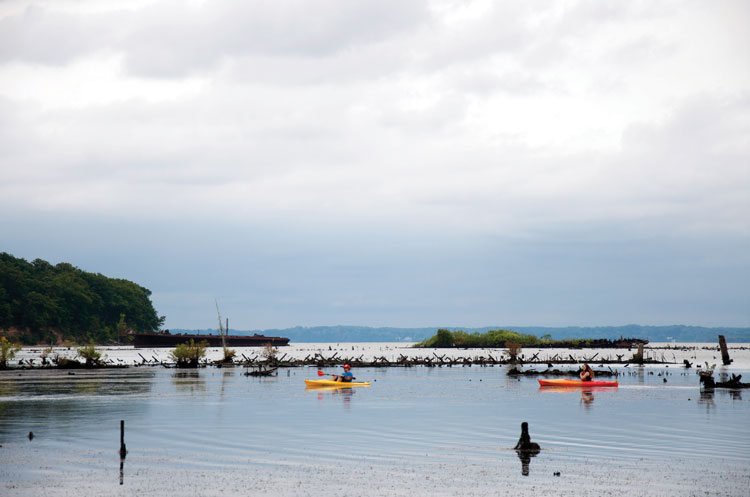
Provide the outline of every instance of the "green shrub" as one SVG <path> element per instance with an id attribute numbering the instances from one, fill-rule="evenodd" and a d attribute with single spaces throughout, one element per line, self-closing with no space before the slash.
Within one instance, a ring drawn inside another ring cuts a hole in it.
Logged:
<path id="1" fill-rule="evenodd" d="M 6 336 L 2 336 L 0 339 L 0 368 L 4 368 L 7 367 L 7 361 L 15 357 L 15 353 L 21 349 L 20 346 L 7 340 Z"/>
<path id="2" fill-rule="evenodd" d="M 177 367 L 182 368 L 197 368 L 200 360 L 205 356 L 208 343 L 205 339 L 197 344 L 192 338 L 190 341 L 176 346 L 175 350 L 170 353 L 170 355 L 175 362 Z"/>
<path id="3" fill-rule="evenodd" d="M 77 349 L 77 354 L 85 360 L 85 365 L 88 367 L 92 367 L 100 364 L 101 353 L 97 351 L 94 344 L 89 344 L 91 345 L 84 346 Z"/>

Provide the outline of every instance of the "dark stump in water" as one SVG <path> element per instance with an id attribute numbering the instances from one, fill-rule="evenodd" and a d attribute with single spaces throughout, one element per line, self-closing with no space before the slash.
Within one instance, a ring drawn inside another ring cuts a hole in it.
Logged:
<path id="1" fill-rule="evenodd" d="M 531 441 L 528 429 L 528 422 L 523 422 L 521 426 L 522 428 L 522 432 L 518 442 L 514 448 L 522 464 L 522 475 L 527 476 L 529 475 L 529 466 L 531 458 L 539 454 L 540 450 L 540 446 L 536 443 Z"/>
<path id="2" fill-rule="evenodd" d="M 710 372 L 702 371 L 699 374 L 699 380 L 705 389 L 721 388 L 738 389 L 750 388 L 750 383 L 743 383 L 740 381 L 743 375 L 738 375 L 732 374 L 730 380 L 722 382 L 716 382 Z"/>

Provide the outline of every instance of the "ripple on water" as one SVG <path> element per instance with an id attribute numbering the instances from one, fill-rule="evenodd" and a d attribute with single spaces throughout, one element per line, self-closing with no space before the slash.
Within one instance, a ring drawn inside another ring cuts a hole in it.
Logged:
<path id="1" fill-rule="evenodd" d="M 171 494 L 166 483 L 177 478 L 212 496 L 216 487 L 236 492 L 253 488 L 259 494 L 298 495 L 300 486 L 307 492 L 341 490 L 316 478 L 338 474 L 343 460 L 350 469 L 342 486 L 361 495 L 424 495 L 426 491 L 483 495 L 524 491 L 528 481 L 534 481 L 539 495 L 554 495 L 553 489 L 576 491 L 572 484 L 586 483 L 586 489 L 618 495 L 619 485 L 636 485 L 650 474 L 655 493 L 669 494 L 693 481 L 691 492 L 711 488 L 732 496 L 736 486 L 750 479 L 750 430 L 747 426 L 748 401 L 719 392 L 701 396 L 694 376 L 670 376 L 666 385 L 657 376 L 621 377 L 621 387 L 610 391 L 545 393 L 533 378 L 510 381 L 503 368 L 470 368 L 389 370 L 359 369 L 357 376 L 374 380 L 370 388 L 307 392 L 302 381 L 310 372 L 308 367 L 269 379 L 246 378 L 240 369 L 208 369 L 183 373 L 174 370 L 137 368 L 69 377 L 35 372 L 0 376 L 0 488 L 29 496 L 32 488 L 45 488 L 51 496 L 76 488 L 114 495 L 121 487 L 88 482 L 94 476 L 110 483 L 113 469 L 118 467 L 119 419 L 126 419 L 126 441 L 129 452 L 124 465 L 129 489 Z M 522 465 L 513 449 L 523 420 L 529 422 L 532 439 L 542 444 L 542 453 L 529 460 L 529 478 L 521 475 Z M 706 473 L 707 459 L 731 472 L 730 482 L 708 476 L 697 483 L 693 475 Z M 38 435 L 32 442 L 24 437 L 31 429 Z M 565 478 L 551 477 L 560 470 Z"/>

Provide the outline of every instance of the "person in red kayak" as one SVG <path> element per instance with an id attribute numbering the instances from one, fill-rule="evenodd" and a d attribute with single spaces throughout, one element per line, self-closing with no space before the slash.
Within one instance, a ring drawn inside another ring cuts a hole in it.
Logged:
<path id="1" fill-rule="evenodd" d="M 580 376 L 581 381 L 589 381 L 593 380 L 594 376 L 594 373 L 591 367 L 586 363 L 585 362 L 581 369 Z"/>
<path id="2" fill-rule="evenodd" d="M 352 382 L 355 378 L 351 372 L 351 366 L 347 364 L 343 365 L 344 373 L 340 375 L 332 375 L 334 381 L 347 382 Z"/>

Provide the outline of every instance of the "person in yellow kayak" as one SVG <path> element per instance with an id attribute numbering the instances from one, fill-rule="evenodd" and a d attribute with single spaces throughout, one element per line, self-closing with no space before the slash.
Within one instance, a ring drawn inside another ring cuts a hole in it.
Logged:
<path id="1" fill-rule="evenodd" d="M 580 376 L 581 381 L 589 381 L 593 380 L 594 376 L 594 373 L 591 367 L 586 363 L 585 362 L 581 369 Z"/>
<path id="2" fill-rule="evenodd" d="M 340 375 L 332 375 L 334 381 L 347 382 L 352 382 L 355 378 L 351 372 L 351 366 L 347 364 L 343 365 L 344 373 Z"/>

